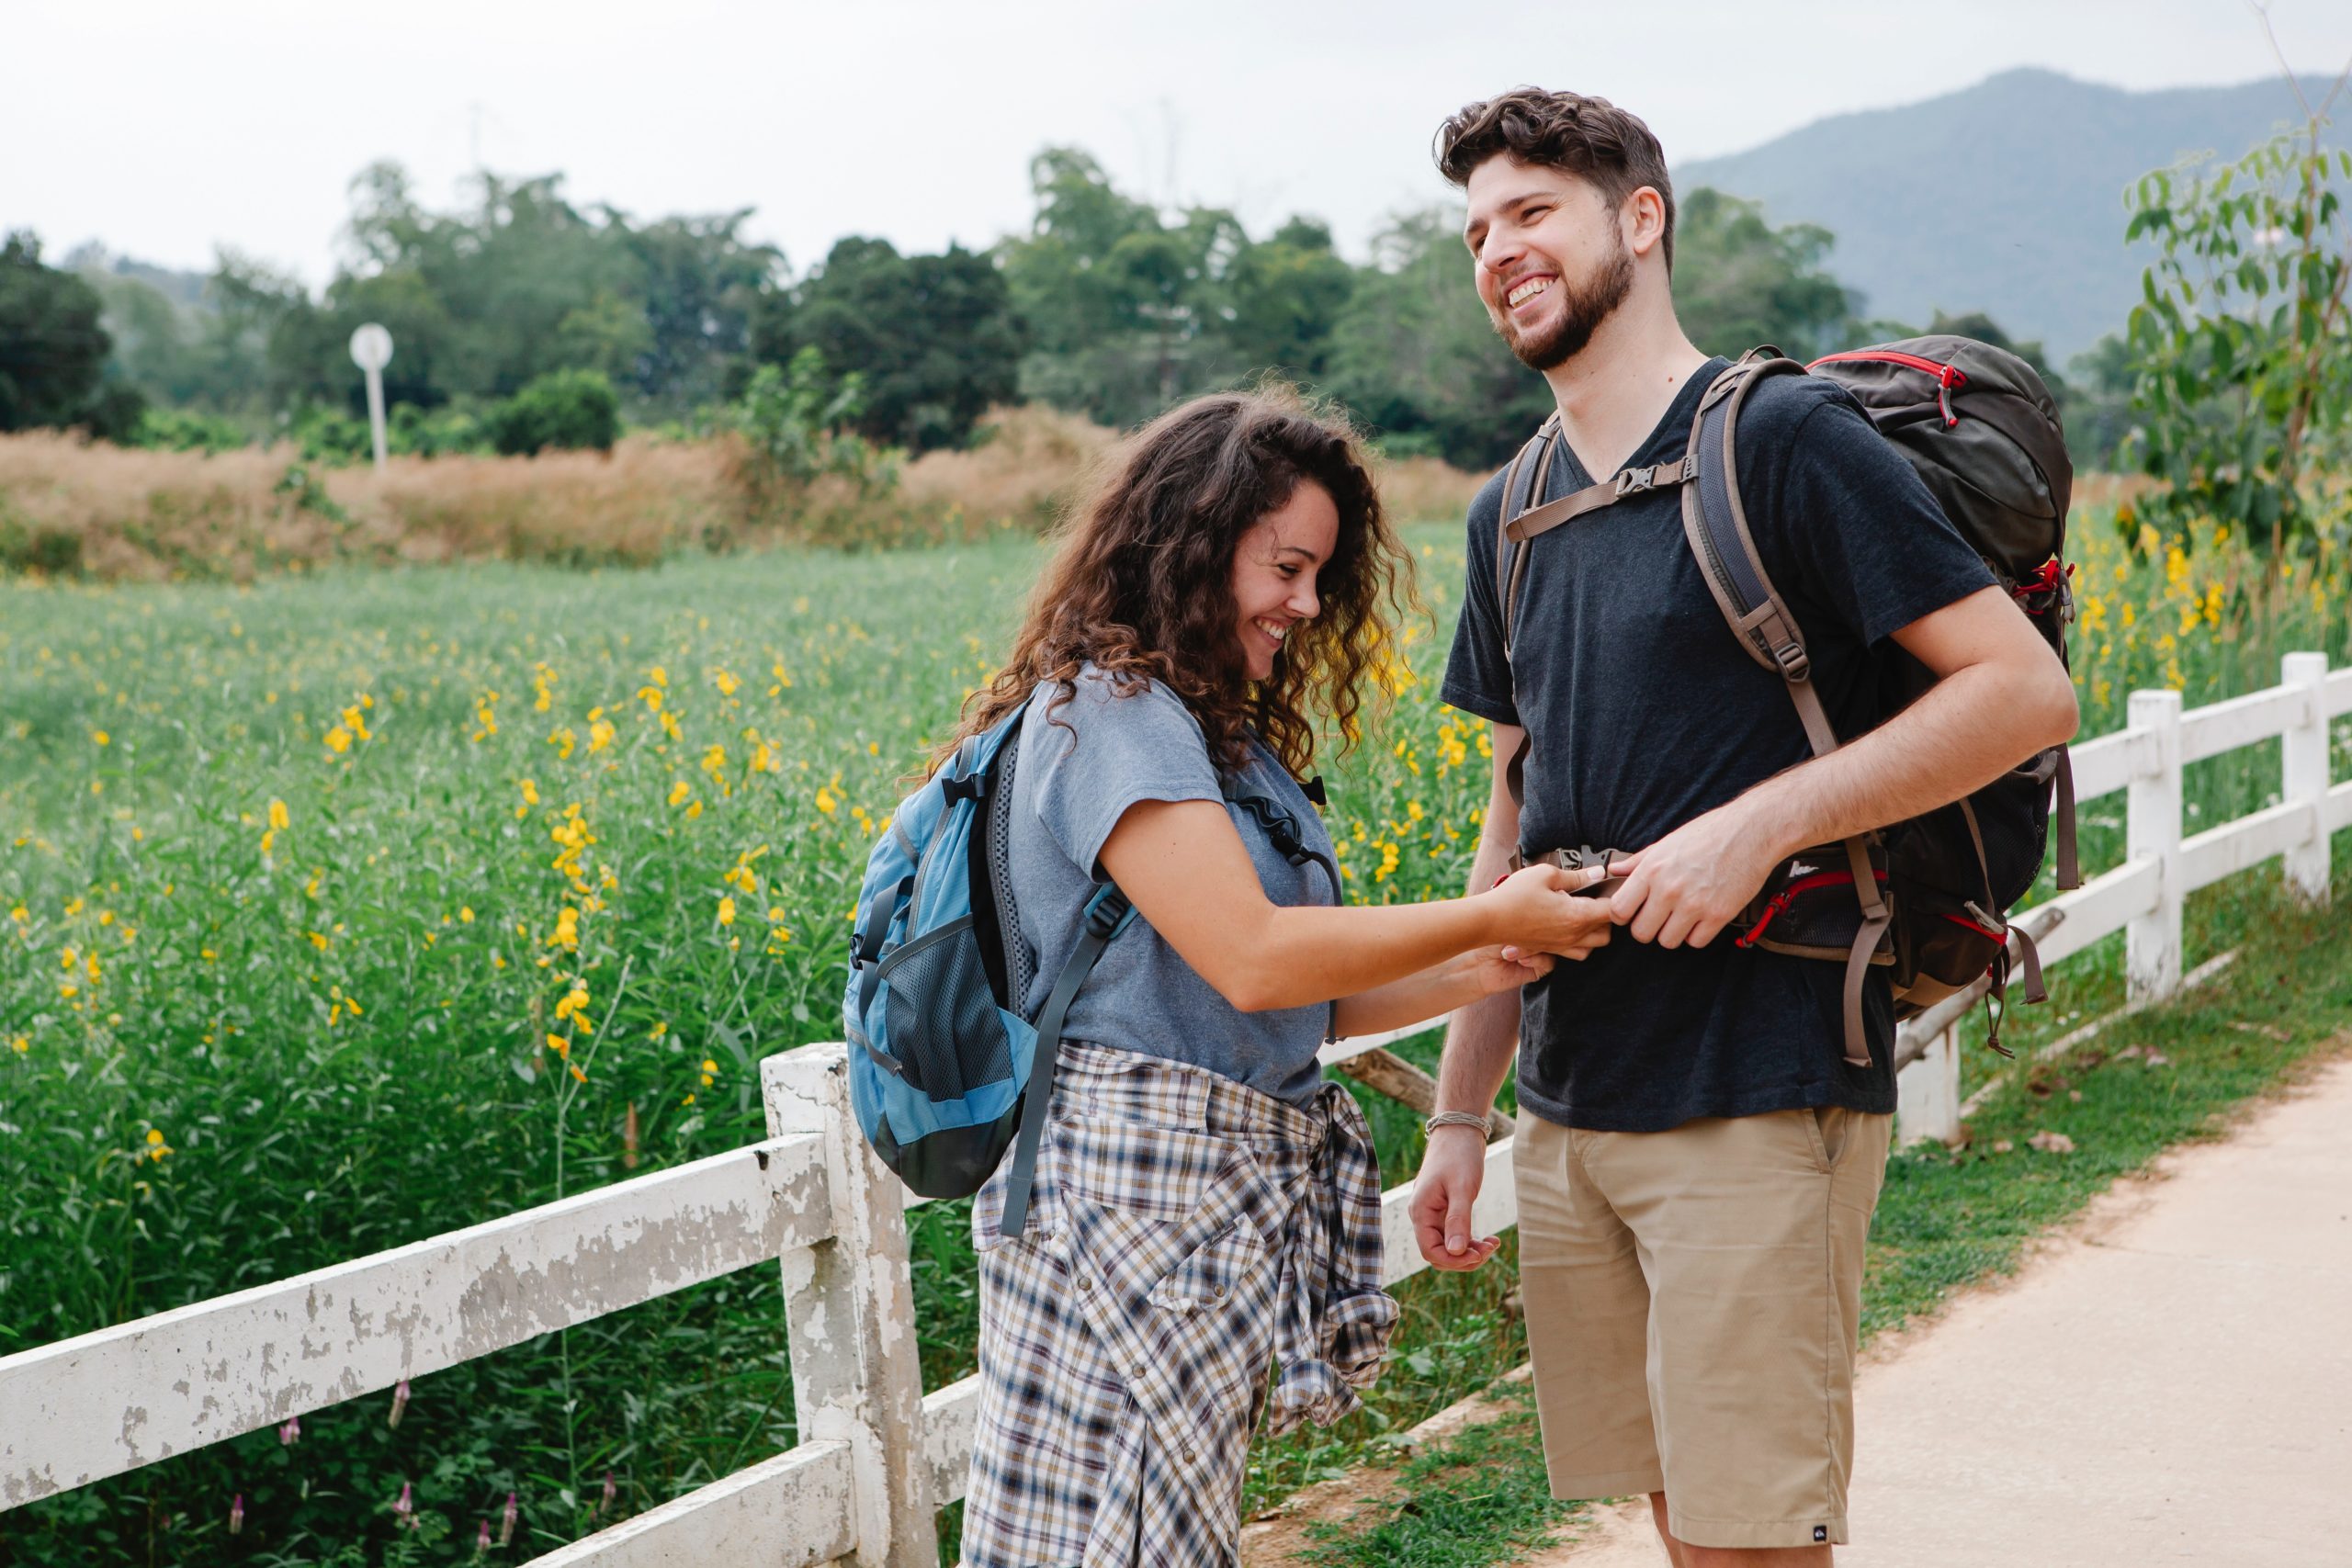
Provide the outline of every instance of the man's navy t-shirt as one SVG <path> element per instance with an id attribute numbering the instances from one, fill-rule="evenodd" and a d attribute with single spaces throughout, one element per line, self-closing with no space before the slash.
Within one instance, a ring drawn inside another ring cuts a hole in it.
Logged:
<path id="1" fill-rule="evenodd" d="M 1634 852 L 1812 755 L 1781 676 L 1758 665 L 1733 637 L 1685 540 L 1678 490 L 1659 490 L 1584 515 L 1533 539 L 1505 660 L 1494 576 L 1501 474 L 1480 491 L 1467 518 L 1467 585 L 1442 694 L 1453 707 L 1530 732 L 1520 845 L 1528 853 L 1579 845 Z M 1873 969 L 1865 997 L 1873 1065 L 1858 1069 L 1843 1062 L 1842 965 L 1736 947 L 1728 931 L 1702 949 L 1641 944 L 1621 929 L 1607 947 L 1523 988 L 1519 1100 L 1547 1121 L 1600 1131 L 1661 1131 L 1691 1120 L 1831 1104 L 1875 1113 L 1894 1111 L 1892 998 L 1883 972 Z M 1739 478 L 1748 522 L 1761 559 L 1807 637 L 1815 682 L 1839 737 L 1852 739 L 1883 718 L 1868 651 L 1894 631 L 1993 582 L 1911 468 L 1844 392 L 1811 377 L 1773 376 L 1752 389 L 1738 427 Z M 1726 362 L 1715 359 L 1692 377 L 1627 467 L 1679 460 L 1700 397 Z M 1546 500 L 1595 482 L 1564 445 L 1553 462 Z"/>

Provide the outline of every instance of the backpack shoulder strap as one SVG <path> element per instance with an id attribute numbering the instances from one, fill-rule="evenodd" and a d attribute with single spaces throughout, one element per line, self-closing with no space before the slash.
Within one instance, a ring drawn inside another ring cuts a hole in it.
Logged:
<path id="1" fill-rule="evenodd" d="M 1816 756 L 1836 749 L 1838 741 L 1809 682 L 1810 663 L 1801 627 L 1773 584 L 1756 548 L 1739 484 L 1736 436 L 1738 415 L 1754 387 L 1775 374 L 1805 372 L 1797 361 L 1758 349 L 1722 373 L 1704 395 L 1692 426 L 1686 463 L 1693 479 L 1683 487 L 1682 513 L 1685 533 L 1702 576 L 1734 635 L 1751 658 L 1787 681 Z"/>
<path id="2" fill-rule="evenodd" d="M 1755 387 L 1775 374 L 1804 374 L 1804 365 L 1760 348 L 1725 370 L 1707 390 L 1694 421 L 1686 461 L 1693 474 L 1683 489 L 1682 513 L 1686 536 L 1719 608 L 1739 643 L 1758 663 L 1782 676 L 1815 756 L 1828 754 L 1839 743 L 1810 676 L 1810 663 L 1801 627 L 1775 588 L 1756 549 L 1739 488 L 1736 436 L 1738 413 Z M 1870 960 L 1894 915 L 1881 895 L 1865 840 L 1858 836 L 1844 842 L 1863 918 L 1847 961 L 1843 990 L 1846 1057 L 1852 1065 L 1867 1066 L 1871 1061 L 1860 1001 Z"/>
<path id="3" fill-rule="evenodd" d="M 1506 663 L 1510 659 L 1512 643 L 1516 590 L 1523 575 L 1523 551 L 1510 529 L 1519 516 L 1532 508 L 1544 492 L 1559 432 L 1559 416 L 1556 410 L 1545 418 L 1535 434 L 1523 445 L 1506 470 L 1497 521 L 1496 588 Z"/>

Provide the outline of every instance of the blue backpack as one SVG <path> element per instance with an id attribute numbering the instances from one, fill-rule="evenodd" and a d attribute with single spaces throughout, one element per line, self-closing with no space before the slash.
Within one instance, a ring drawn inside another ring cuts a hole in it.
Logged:
<path id="1" fill-rule="evenodd" d="M 1001 1224 L 1006 1235 L 1022 1234 L 1068 1006 L 1104 949 L 1136 916 L 1116 886 L 1104 884 L 1083 909 L 1085 930 L 1033 1024 L 1019 1009 L 1035 970 L 1012 908 L 1006 863 L 1007 828 L 1024 707 L 969 740 L 934 775 L 904 800 L 871 851 L 859 900 L 845 1004 L 853 1105 L 865 1136 L 912 1191 L 938 1199 L 977 1193 L 1017 1140 Z"/>

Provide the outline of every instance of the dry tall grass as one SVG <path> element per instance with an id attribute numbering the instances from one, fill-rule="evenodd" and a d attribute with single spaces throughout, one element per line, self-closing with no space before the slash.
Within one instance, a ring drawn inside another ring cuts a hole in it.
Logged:
<path id="1" fill-rule="evenodd" d="M 440 562 L 481 558 L 640 565 L 680 551 L 801 543 L 860 546 L 963 537 L 1002 527 L 1043 530 L 1071 500 L 1095 461 L 1114 445 L 1117 434 L 1069 413 L 1032 406 L 990 411 L 971 450 L 933 452 L 905 466 L 893 490 L 867 495 L 845 480 L 821 479 L 780 506 L 755 499 L 733 439 L 671 444 L 631 435 L 608 453 L 549 453 L 535 458 L 394 457 L 380 479 L 370 468 L 306 466 L 290 446 L 210 455 L 119 448 L 47 431 L 0 436 L 0 568 L 105 579 L 232 578 L 330 562 Z M 1382 488 L 1398 522 L 1460 514 L 1478 479 L 1429 458 L 1384 465 Z"/>

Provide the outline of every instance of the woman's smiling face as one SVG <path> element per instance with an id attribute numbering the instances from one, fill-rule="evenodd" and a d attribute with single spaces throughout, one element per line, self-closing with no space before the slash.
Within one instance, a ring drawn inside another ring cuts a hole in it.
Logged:
<path id="1" fill-rule="evenodd" d="M 1321 607 L 1316 587 L 1317 574 L 1336 549 L 1339 523 L 1337 504 L 1322 485 L 1302 478 L 1288 501 L 1261 519 L 1238 541 L 1233 562 L 1232 592 L 1238 610 L 1237 632 L 1250 680 L 1263 682 L 1272 678 L 1274 659 L 1295 626 L 1314 617 Z"/>

